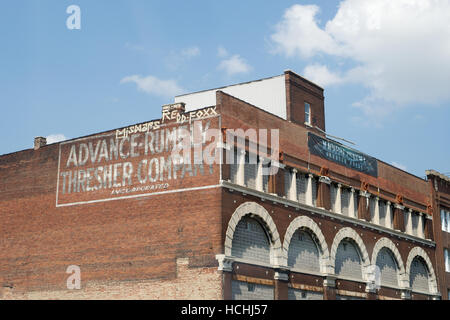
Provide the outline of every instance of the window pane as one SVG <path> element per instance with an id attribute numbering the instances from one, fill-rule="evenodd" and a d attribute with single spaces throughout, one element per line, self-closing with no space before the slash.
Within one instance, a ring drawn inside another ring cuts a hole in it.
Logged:
<path id="1" fill-rule="evenodd" d="M 310 107 L 309 103 L 306 103 L 305 101 L 305 122 L 309 124 L 310 122 Z"/>

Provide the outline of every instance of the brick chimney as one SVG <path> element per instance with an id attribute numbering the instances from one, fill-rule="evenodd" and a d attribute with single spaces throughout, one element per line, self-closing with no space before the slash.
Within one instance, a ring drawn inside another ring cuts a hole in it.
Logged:
<path id="1" fill-rule="evenodd" d="M 308 80 L 289 70 L 285 71 L 286 94 L 287 120 L 299 124 L 314 128 L 316 126 L 325 132 L 324 90 L 324 89 Z M 306 119 L 305 114 L 305 104 L 308 104 L 309 108 L 309 119 Z"/>
<path id="2" fill-rule="evenodd" d="M 47 142 L 46 138 L 42 137 L 35 137 L 34 142 L 34 150 L 38 150 L 39 149 L 47 144 Z"/>

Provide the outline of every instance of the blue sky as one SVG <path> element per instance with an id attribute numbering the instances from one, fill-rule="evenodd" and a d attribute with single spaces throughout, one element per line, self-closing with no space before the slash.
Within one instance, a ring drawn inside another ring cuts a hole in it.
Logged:
<path id="1" fill-rule="evenodd" d="M 325 87 L 326 132 L 354 141 L 357 149 L 423 177 L 427 168 L 450 174 L 450 2 L 443 0 L 389 1 L 385 0 L 301 1 L 121 1 L 84 1 L 24 0 L 5 2 L 0 13 L 1 29 L 0 71 L 1 127 L 0 155 L 31 148 L 34 136 L 73 138 L 161 117 L 161 105 L 173 102 L 173 94 L 202 90 L 281 74 L 286 69 L 290 69 Z M 68 5 L 78 5 L 81 11 L 81 30 L 69 30 L 66 25 Z"/>

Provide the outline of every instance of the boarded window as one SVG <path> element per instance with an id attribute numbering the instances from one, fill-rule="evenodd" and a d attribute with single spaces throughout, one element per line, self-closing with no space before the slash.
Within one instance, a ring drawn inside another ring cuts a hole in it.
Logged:
<path id="1" fill-rule="evenodd" d="M 291 182 L 292 174 L 288 169 L 284 170 L 284 182 L 285 186 L 284 191 L 285 189 L 285 194 L 286 198 L 290 199 L 290 198 Z M 291 199 L 292 200 L 297 200 L 295 199 Z"/>
<path id="2" fill-rule="evenodd" d="M 375 209 L 377 200 L 375 198 L 371 197 L 369 201 L 370 209 L 371 218 L 371 222 L 374 222 L 375 220 Z"/>
<path id="3" fill-rule="evenodd" d="M 411 225 L 407 223 L 411 223 L 411 215 L 409 211 L 407 210 L 403 210 L 404 225 L 406 233 L 407 232 L 409 232 L 409 229 Z"/>
<path id="4" fill-rule="evenodd" d="M 319 258 L 320 260 L 319 250 L 315 242 L 310 233 L 302 230 L 297 230 L 292 237 L 291 240 L 288 251 L 288 266 L 292 267 L 306 271 L 315 271 L 319 273 L 320 269 Z"/>
<path id="5" fill-rule="evenodd" d="M 344 276 L 349 277 L 355 279 L 362 279 L 362 270 L 361 261 L 358 249 L 354 242 L 350 240 L 343 240 L 339 245 L 336 253 L 335 270 L 336 274 L 340 276 Z"/>
<path id="6" fill-rule="evenodd" d="M 323 300 L 323 293 L 319 292 L 310 291 L 291 288 L 289 288 L 288 291 L 288 300 Z"/>
<path id="7" fill-rule="evenodd" d="M 274 288 L 271 286 L 259 284 L 249 283 L 240 281 L 232 280 L 232 300 L 274 300 Z"/>
<path id="8" fill-rule="evenodd" d="M 413 235 L 418 236 L 419 234 L 418 229 L 418 225 L 420 216 L 418 214 L 413 212 L 411 215 L 412 219 L 412 227 Z"/>
<path id="9" fill-rule="evenodd" d="M 383 201 L 379 201 L 379 220 L 380 225 L 385 226 L 386 226 L 386 205 Z"/>
<path id="10" fill-rule="evenodd" d="M 257 164 L 253 162 L 256 162 L 256 156 L 253 155 L 251 158 L 247 152 L 245 158 L 244 174 L 245 184 L 247 187 L 255 189 L 257 187 L 256 186 Z"/>
<path id="11" fill-rule="evenodd" d="M 305 204 L 306 202 L 306 178 L 304 174 L 299 173 L 298 175 L 297 173 L 297 181 L 296 179 L 297 187 L 298 201 L 301 203 Z"/>
<path id="12" fill-rule="evenodd" d="M 362 297 L 350 296 L 340 295 L 336 295 L 336 300 L 366 300 L 366 299 Z"/>
<path id="13" fill-rule="evenodd" d="M 231 158 L 232 163 L 230 165 L 230 181 L 234 183 L 237 183 L 237 179 L 238 163 L 237 151 L 238 150 L 234 149 L 232 155 L 231 154 L 232 160 Z"/>
<path id="14" fill-rule="evenodd" d="M 424 260 L 420 257 L 415 257 L 412 262 L 410 272 L 410 287 L 415 290 L 428 293 L 430 289 L 429 286 L 429 279 L 428 270 Z"/>
<path id="15" fill-rule="evenodd" d="M 383 286 L 392 286 L 396 287 L 399 285 L 398 280 L 398 269 L 396 261 L 392 252 L 387 248 L 382 248 L 379 252 L 376 260 L 376 264 L 380 270 L 381 284 Z"/>
<path id="16" fill-rule="evenodd" d="M 358 215 L 358 197 L 355 195 L 354 194 L 353 201 L 353 215 L 357 217 Z"/>
<path id="17" fill-rule="evenodd" d="M 237 225 L 233 236 L 232 247 L 232 256 L 258 262 L 269 264 L 270 262 L 270 244 L 266 233 L 262 225 L 255 219 L 244 217 Z"/>
<path id="18" fill-rule="evenodd" d="M 313 205 L 316 206 L 317 204 L 317 189 L 318 185 L 317 180 L 316 178 L 312 178 L 312 191 Z"/>
<path id="19" fill-rule="evenodd" d="M 269 175 L 266 173 L 268 173 L 270 169 L 270 162 L 264 163 L 263 161 L 263 191 L 267 193 L 268 193 L 269 189 Z M 266 174 L 264 174 L 265 172 Z"/>
<path id="20" fill-rule="evenodd" d="M 337 186 L 333 184 L 331 184 L 330 187 L 330 198 L 333 211 L 333 212 L 337 212 L 336 204 L 337 192 Z"/>
<path id="21" fill-rule="evenodd" d="M 350 201 L 349 195 L 350 191 L 346 189 L 342 189 L 341 192 L 341 197 L 342 213 L 347 216 L 349 216 L 349 199 Z"/>

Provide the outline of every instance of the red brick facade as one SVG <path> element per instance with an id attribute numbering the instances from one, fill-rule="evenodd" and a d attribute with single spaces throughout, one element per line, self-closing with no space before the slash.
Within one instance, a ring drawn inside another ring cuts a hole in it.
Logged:
<path id="1" fill-rule="evenodd" d="M 269 188 L 266 193 L 230 181 L 230 164 L 183 169 L 155 167 L 151 174 L 149 167 L 153 158 L 159 158 L 158 165 L 167 165 L 168 150 L 152 153 L 149 140 L 162 138 L 132 130 L 123 145 L 112 143 L 125 128 L 50 145 L 39 144 L 33 149 L 0 156 L 0 299 L 54 298 L 111 299 L 232 299 L 232 280 L 273 287 L 275 299 L 287 299 L 290 288 L 319 293 L 326 299 L 347 296 L 369 299 L 427 299 L 446 298 L 449 281 L 437 252 L 449 244 L 449 239 L 437 231 L 439 219 L 436 215 L 440 205 L 450 206 L 448 185 L 434 192 L 432 180 L 426 181 L 377 160 L 378 177 L 365 174 L 312 154 L 308 148 L 308 132 L 322 135 L 325 125 L 323 89 L 287 70 L 286 79 L 287 121 L 222 92 L 217 92 L 215 111 L 186 114 L 174 109 L 174 118 L 163 118 L 158 127 L 144 132 L 189 127 L 194 121 L 183 121 L 182 115 L 193 117 L 220 131 L 234 128 L 279 129 L 280 169 L 276 175 L 269 177 Z M 388 241 L 396 250 L 405 280 L 409 274 L 407 268 L 417 252 L 424 257 L 430 276 L 430 293 L 424 294 L 404 286 L 369 289 L 366 281 L 353 281 L 333 275 L 334 257 L 341 236 L 346 239 L 353 236 L 360 245 L 362 264 L 373 264 L 374 247 L 377 251 Z M 231 257 L 229 251 L 237 221 L 233 219 L 245 206 L 265 212 L 267 216 L 249 212 L 265 226 L 270 238 L 274 262 L 270 265 L 251 263 Z M 293 229 L 297 221 L 307 222 L 323 234 L 322 244 L 327 248 L 322 254 L 328 258 L 321 273 L 302 273 L 287 267 L 285 259 L 285 238 Z M 310 206 L 288 199 L 285 181 L 285 170 L 294 170 L 300 174 L 311 174 L 318 179 L 315 206 Z M 354 189 L 357 217 L 344 216 L 333 211 L 330 182 Z M 373 213 L 364 193 L 393 203 L 393 230 L 372 222 Z M 423 237 L 406 234 L 402 207 L 423 214 Z M 78 265 L 81 270 L 81 290 L 67 290 L 68 265 Z M 310 102 L 313 128 L 304 124 L 304 102 Z M 69 193 L 69 170 L 71 178 L 78 177 Z M 231 142 L 225 140 L 225 144 L 216 147 L 224 152 Z M 149 189 L 132 189 L 139 181 Z M 119 173 L 109 173 L 115 166 Z M 156 189 L 151 186 L 167 184 Z"/>

